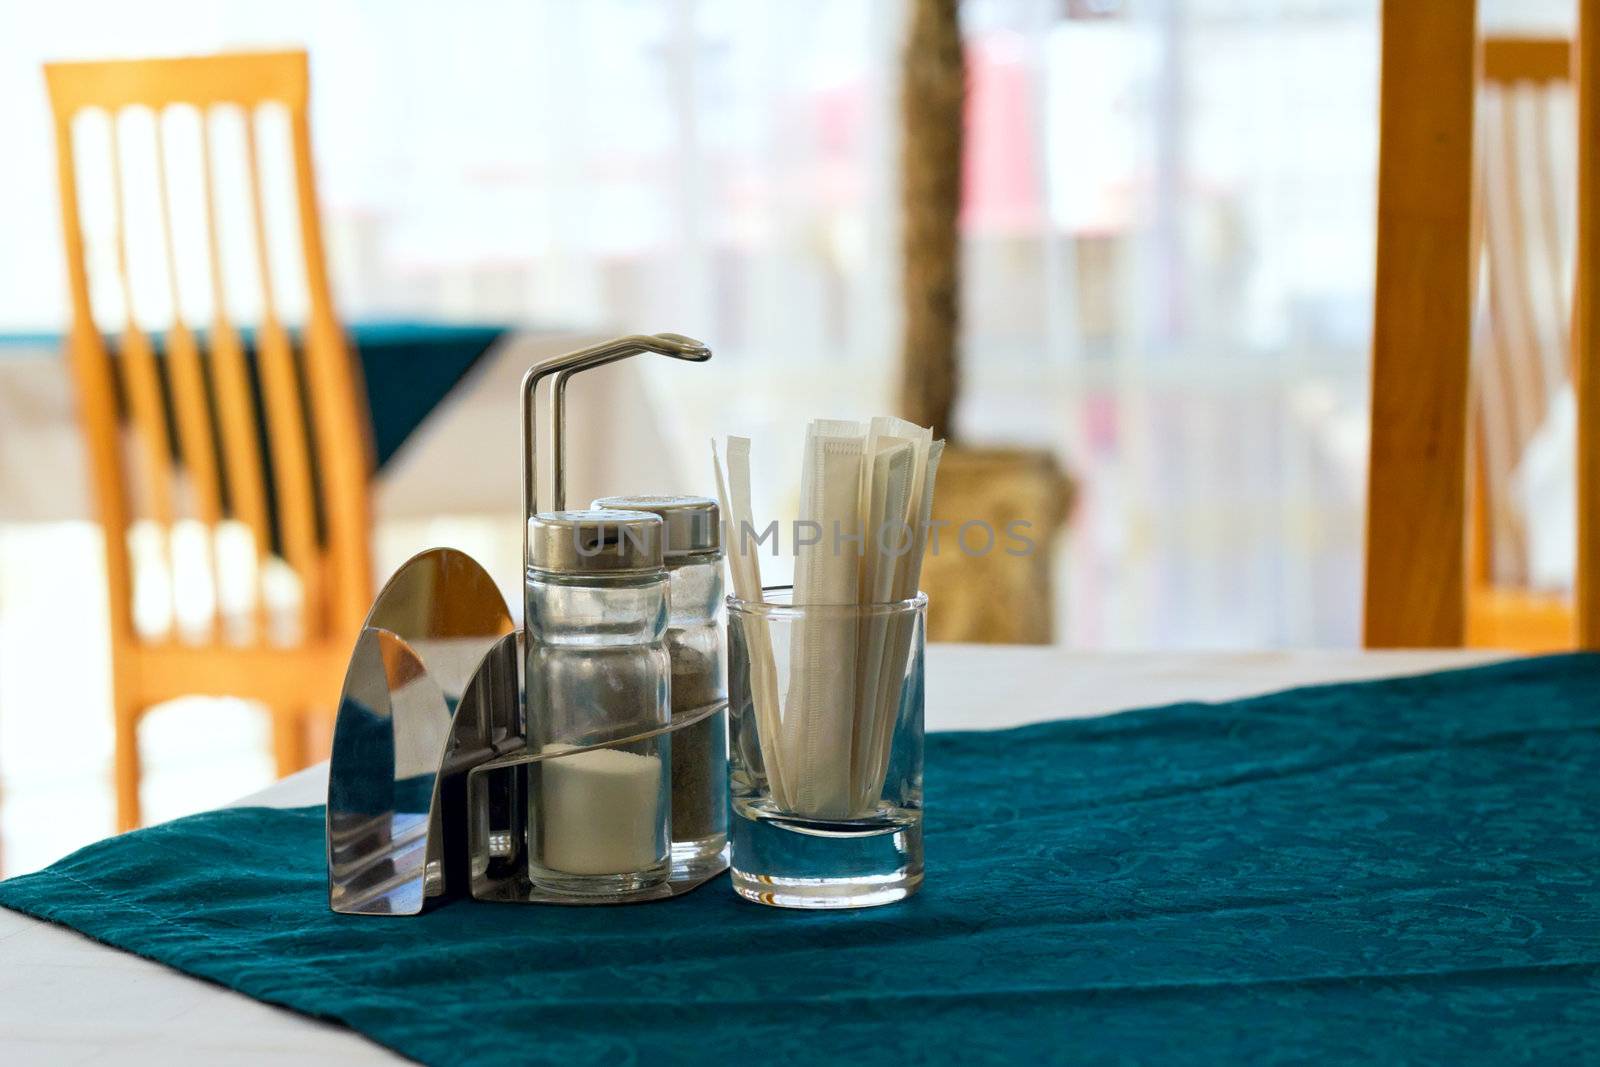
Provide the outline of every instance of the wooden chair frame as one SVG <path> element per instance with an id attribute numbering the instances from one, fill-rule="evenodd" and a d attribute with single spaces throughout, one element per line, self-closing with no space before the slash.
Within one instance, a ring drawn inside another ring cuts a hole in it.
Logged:
<path id="1" fill-rule="evenodd" d="M 54 63 L 45 66 L 56 140 L 61 214 L 72 306 L 68 350 L 105 546 L 110 608 L 119 824 L 125 829 L 139 822 L 137 723 L 149 706 L 187 694 L 234 695 L 261 700 L 272 710 L 278 768 L 284 774 L 305 764 L 304 721 L 313 708 L 333 708 L 345 655 L 371 599 L 369 480 L 373 453 L 362 385 L 333 310 L 318 218 L 308 113 L 308 62 L 302 51 L 148 60 Z M 132 572 L 127 535 L 136 504 L 124 467 L 116 384 L 118 363 L 134 439 L 144 510 L 165 531 L 178 516 L 179 469 L 196 519 L 213 528 L 223 517 L 222 480 L 225 476 L 232 515 L 251 530 L 258 560 L 267 558 L 272 534 L 249 368 L 239 330 L 229 317 L 219 243 L 209 122 L 211 108 L 236 106 L 244 111 L 251 219 L 264 310 L 255 335 L 283 558 L 300 579 L 304 595 L 300 643 L 290 649 L 271 645 L 259 611 L 254 640 L 244 646 L 224 643 L 215 624 L 201 646 L 139 635 L 132 611 Z M 180 464 L 173 466 L 155 345 L 133 313 L 115 115 L 135 106 L 155 112 L 159 220 L 174 316 L 164 341 Z M 208 405 L 202 343 L 182 317 L 160 115 L 174 105 L 191 105 L 200 111 L 205 221 L 214 312 L 206 333 L 217 418 Z M 109 111 L 115 254 L 127 316 L 115 361 L 94 320 L 81 223 L 73 131 L 75 117 L 89 109 Z M 253 115 L 265 104 L 280 104 L 288 112 L 299 234 L 310 306 L 298 362 L 274 294 Z M 318 504 L 327 529 L 319 537 Z"/>
<path id="2" fill-rule="evenodd" d="M 1572 648 L 1574 619 L 1569 594 L 1520 587 L 1495 573 L 1502 539 L 1518 533 L 1508 522 L 1494 520 L 1505 504 L 1491 495 L 1506 488 L 1490 475 L 1493 468 L 1503 480 L 1505 457 L 1492 457 L 1493 442 L 1516 449 L 1525 444 L 1528 420 L 1542 418 L 1545 405 L 1536 403 L 1531 411 L 1526 397 L 1541 397 L 1539 339 L 1531 333 L 1532 295 L 1525 276 L 1530 268 L 1522 247 L 1527 239 L 1509 207 L 1527 194 L 1548 201 L 1555 194 L 1553 174 L 1536 174 L 1536 188 L 1524 191 L 1518 184 L 1515 158 L 1502 158 L 1501 234 L 1509 233 L 1507 262 L 1499 262 L 1494 229 L 1485 224 L 1496 189 L 1489 179 L 1492 149 L 1487 144 L 1480 147 L 1478 196 L 1474 227 L 1474 267 L 1479 264 L 1480 249 L 1489 250 L 1490 267 L 1487 347 L 1473 380 L 1474 407 L 1466 604 L 1465 641 L 1468 646 L 1538 651 Z M 1505 94 L 1516 86 L 1547 87 L 1570 84 L 1572 61 L 1571 41 L 1558 37 L 1488 36 L 1481 41 L 1480 82 Z M 1498 131 L 1485 120 L 1477 129 L 1509 146 L 1516 140 L 1508 109 Z M 1494 397 L 1497 413 L 1486 407 L 1487 391 L 1508 384 L 1524 401 Z M 1559 240 L 1554 218 L 1545 218 L 1543 238 L 1549 247 Z"/>
<path id="3" fill-rule="evenodd" d="M 1486 69 L 1513 63 L 1549 72 L 1559 65 L 1560 53 L 1546 43 L 1518 42 L 1481 52 L 1476 41 L 1476 3 L 1422 4 L 1404 0 L 1383 1 L 1376 283 L 1363 640 L 1370 647 L 1441 647 L 1461 645 L 1467 636 L 1467 446 L 1472 282 L 1474 277 L 1474 102 L 1480 62 Z M 1572 65 L 1578 105 L 1578 230 L 1571 344 L 1578 413 L 1578 533 L 1576 637 L 1579 648 L 1600 648 L 1600 387 L 1595 312 L 1600 289 L 1600 190 L 1595 187 L 1600 159 L 1600 88 L 1594 66 L 1600 59 L 1600 0 L 1580 0 L 1579 30 Z"/>

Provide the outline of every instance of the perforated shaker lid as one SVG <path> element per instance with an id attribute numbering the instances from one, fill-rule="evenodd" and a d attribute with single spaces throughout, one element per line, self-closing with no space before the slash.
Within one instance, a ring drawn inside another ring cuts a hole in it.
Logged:
<path id="1" fill-rule="evenodd" d="M 605 497 L 595 500 L 591 506 L 597 509 L 619 509 L 650 513 L 660 516 L 665 524 L 664 556 L 668 558 L 716 550 L 721 546 L 720 516 L 717 502 L 711 498 L 685 495 L 627 495 Z"/>
<path id="2" fill-rule="evenodd" d="M 647 512 L 617 509 L 541 512 L 528 520 L 529 559 L 530 567 L 543 571 L 566 574 L 625 573 L 660 569 L 663 565 L 662 534 L 665 525 L 659 516 Z"/>

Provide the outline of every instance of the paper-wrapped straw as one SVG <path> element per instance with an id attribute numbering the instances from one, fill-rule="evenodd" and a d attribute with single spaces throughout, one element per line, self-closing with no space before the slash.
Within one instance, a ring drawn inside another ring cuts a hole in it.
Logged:
<path id="1" fill-rule="evenodd" d="M 784 729 L 783 757 L 794 810 L 813 816 L 843 818 L 853 814 L 855 794 L 851 758 L 857 727 L 855 708 L 860 650 L 855 620 L 849 612 L 817 611 L 795 619 Z M 863 441 L 857 425 L 819 420 L 808 427 L 801 485 L 801 518 L 817 540 L 795 538 L 796 563 L 793 602 L 802 606 L 850 606 L 858 602 L 859 561 L 834 535 L 835 530 L 853 533 L 860 524 L 857 509 L 863 462 Z"/>
<path id="2" fill-rule="evenodd" d="M 793 622 L 788 689 L 780 705 L 771 635 L 765 619 L 747 618 L 745 628 L 760 749 L 774 802 L 789 812 L 820 818 L 845 818 L 868 813 L 878 804 L 884 786 L 916 620 L 901 613 L 802 612 Z M 931 431 L 900 419 L 875 418 L 868 424 L 815 419 L 808 427 L 801 481 L 801 519 L 810 537 L 797 539 L 793 605 L 801 608 L 892 604 L 916 596 L 942 442 L 931 441 Z M 712 443 L 733 587 L 740 600 L 762 601 L 758 558 L 741 533 L 750 528 L 749 439 L 729 437 L 727 479 Z"/>
<path id="3" fill-rule="evenodd" d="M 745 438 L 728 438 L 730 479 L 725 477 L 714 439 L 712 447 L 724 537 L 735 596 L 748 603 L 762 603 L 764 598 L 755 546 L 747 544 L 742 532 L 753 527 L 751 520 L 749 464 L 750 441 Z M 775 663 L 766 620 L 750 616 L 744 631 L 748 646 L 746 651 L 750 659 L 752 694 L 764 767 L 773 798 L 780 807 L 789 808 L 789 792 L 785 787 L 779 741 L 781 714 L 778 701 Z M 731 479 L 735 491 L 731 495 L 727 484 Z"/>

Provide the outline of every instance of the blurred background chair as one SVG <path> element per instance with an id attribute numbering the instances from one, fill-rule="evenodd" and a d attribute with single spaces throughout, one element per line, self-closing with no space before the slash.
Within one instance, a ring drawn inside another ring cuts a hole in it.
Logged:
<path id="1" fill-rule="evenodd" d="M 322 248 L 307 113 L 308 75 L 303 51 L 157 60 L 48 64 L 45 71 L 52 106 L 72 311 L 68 348 L 105 550 L 110 606 L 118 822 L 123 829 L 140 823 L 138 723 L 151 706 L 186 695 L 229 695 L 259 701 L 270 710 L 279 773 L 305 766 L 307 722 L 334 707 L 347 651 L 370 601 L 369 512 L 370 434 L 360 381 L 332 306 Z M 229 298 L 241 279 L 227 277 L 218 229 L 218 171 L 210 130 L 217 111 L 242 111 L 249 226 L 260 312 L 251 332 L 230 317 Z M 267 224 L 257 129 L 261 111 L 270 105 L 287 111 L 295 199 L 293 248 L 303 270 L 306 321 L 292 333 L 282 313 L 284 294 L 274 288 L 276 244 Z M 174 214 L 197 206 L 173 197 L 165 130 L 174 109 L 198 111 L 204 300 L 179 285 L 186 266 L 175 237 Z M 92 295 L 82 219 L 90 192 L 79 176 L 83 137 L 97 130 L 109 140 L 111 229 L 119 291 Z M 128 216 L 135 211 L 158 217 L 168 318 L 154 323 L 141 315 L 129 266 Z M 155 202 L 133 205 L 126 197 L 124 114 L 143 108 L 154 115 Z M 152 596 L 172 606 L 153 632 L 135 607 Z M 109 114 L 109 124 L 79 127 L 74 120 L 94 110 Z M 102 335 L 102 322 L 119 313 L 123 321 L 114 343 Z M 188 316 L 208 304 L 202 324 Z"/>
<path id="2" fill-rule="evenodd" d="M 1569 70 L 1578 69 L 1580 97 L 1586 68 L 1573 62 L 1567 42 L 1555 39 L 1490 38 L 1482 43 L 1482 86 L 1475 81 L 1473 5 L 1431 8 L 1390 0 L 1384 6 L 1379 172 L 1379 230 L 1374 332 L 1364 641 L 1376 647 L 1476 644 L 1537 650 L 1591 645 L 1600 609 L 1585 594 L 1584 546 L 1596 540 L 1591 443 L 1571 428 L 1560 446 L 1577 486 L 1573 508 L 1530 504 L 1521 469 L 1540 434 L 1549 436 L 1570 381 L 1592 379 L 1598 356 L 1588 329 L 1572 327 L 1568 283 L 1580 300 L 1600 279 L 1584 258 L 1585 214 L 1600 210 L 1589 159 L 1568 162 L 1562 145 L 1582 144 L 1599 116 L 1579 103 L 1576 121 L 1562 104 Z M 1580 591 L 1576 630 L 1568 598 L 1538 580 L 1541 565 L 1529 546 L 1534 524 L 1576 527 L 1563 542 Z M 1578 226 L 1563 219 L 1575 168 Z M 1569 424 L 1583 426 L 1581 391 Z M 1568 242 L 1575 231 L 1579 254 L 1573 271 Z M 1474 344 L 1473 297 L 1481 326 Z M 1474 170 L 1474 133 L 1481 149 Z"/>
<path id="3" fill-rule="evenodd" d="M 1574 156 L 1570 41 L 1560 37 L 1486 36 L 1483 42 L 1477 119 L 1479 172 L 1476 269 L 1480 271 L 1474 327 L 1467 619 L 1467 645 L 1541 652 L 1572 647 L 1572 517 L 1570 484 L 1551 487 L 1541 476 L 1542 449 L 1532 447 L 1567 415 L 1571 405 L 1570 345 Z M 1556 477 L 1565 484 L 1572 478 L 1571 438 Z"/>

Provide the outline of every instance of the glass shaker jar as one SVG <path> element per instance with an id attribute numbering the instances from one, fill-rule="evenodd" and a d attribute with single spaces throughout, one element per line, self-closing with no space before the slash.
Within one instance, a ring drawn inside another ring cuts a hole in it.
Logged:
<path id="1" fill-rule="evenodd" d="M 662 555 L 662 519 L 650 513 L 610 510 L 539 513 L 528 519 L 529 554 L 526 578 L 526 704 L 530 745 L 550 757 L 534 765 L 529 784 L 529 876 L 536 886 L 564 893 L 604 897 L 661 885 L 670 875 L 670 750 L 666 735 L 624 741 L 668 724 L 670 663 L 665 642 L 669 586 Z"/>
<path id="2" fill-rule="evenodd" d="M 723 553 L 718 502 L 704 496 L 612 496 L 594 501 L 593 508 L 647 512 L 660 516 L 664 523 L 664 561 L 670 577 L 671 601 L 666 641 L 671 661 L 671 712 L 675 720 L 726 698 L 726 676 L 720 615 L 723 597 Z M 727 715 L 725 709 L 672 734 L 672 860 L 675 870 L 693 875 L 722 869 L 727 839 Z"/>

